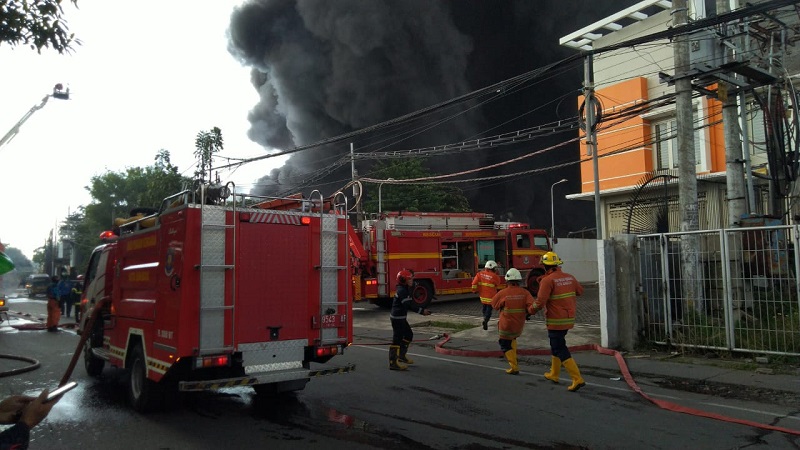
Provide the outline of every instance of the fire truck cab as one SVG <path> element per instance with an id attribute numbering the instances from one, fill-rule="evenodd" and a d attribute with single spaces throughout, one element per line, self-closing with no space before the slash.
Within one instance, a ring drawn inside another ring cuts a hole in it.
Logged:
<path id="1" fill-rule="evenodd" d="M 402 269 L 414 270 L 415 276 L 413 295 L 416 303 L 426 307 L 435 299 L 474 297 L 471 287 L 473 277 L 490 260 L 496 260 L 501 277 L 511 266 L 521 271 L 529 289 L 535 292 L 538 286 L 537 279 L 544 272 L 540 262 L 541 256 L 552 248 L 545 230 L 532 229 L 525 223 L 495 221 L 491 214 L 477 213 L 446 213 L 390 212 L 363 223 L 361 236 L 351 238 L 361 245 L 354 253 L 358 259 L 355 282 L 355 300 L 366 300 L 382 306 L 388 306 L 395 291 L 395 274 Z"/>
<path id="2" fill-rule="evenodd" d="M 118 229 L 104 234 L 107 242 L 94 249 L 84 281 L 80 328 L 87 338 L 83 351 L 85 370 L 92 376 L 99 377 L 106 364 L 127 370 L 130 379 L 128 396 L 134 409 L 144 412 L 158 407 L 166 392 L 209 390 L 237 386 L 252 386 L 260 396 L 303 389 L 311 377 L 350 372 L 355 366 L 332 367 L 321 365 L 343 352 L 352 341 L 352 310 L 347 232 L 346 200 L 329 212 L 307 206 L 301 210 L 273 210 L 268 207 L 275 200 L 236 193 L 232 182 L 225 186 L 204 186 L 168 197 L 156 212 L 117 221 Z"/>

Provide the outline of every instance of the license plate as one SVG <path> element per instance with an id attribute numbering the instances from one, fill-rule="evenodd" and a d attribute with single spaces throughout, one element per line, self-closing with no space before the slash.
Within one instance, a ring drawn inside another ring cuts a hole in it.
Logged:
<path id="1" fill-rule="evenodd" d="M 345 315 L 332 314 L 328 315 L 323 315 L 321 318 L 321 326 L 324 328 L 332 328 L 339 327 L 343 325 L 345 321 Z"/>

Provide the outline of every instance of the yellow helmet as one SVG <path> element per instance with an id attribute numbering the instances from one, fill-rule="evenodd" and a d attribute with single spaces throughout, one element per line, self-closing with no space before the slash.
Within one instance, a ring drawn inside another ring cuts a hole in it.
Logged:
<path id="1" fill-rule="evenodd" d="M 541 264 L 548 266 L 555 266 L 563 264 L 563 262 L 558 256 L 555 252 L 550 251 L 544 254 L 541 259 Z"/>

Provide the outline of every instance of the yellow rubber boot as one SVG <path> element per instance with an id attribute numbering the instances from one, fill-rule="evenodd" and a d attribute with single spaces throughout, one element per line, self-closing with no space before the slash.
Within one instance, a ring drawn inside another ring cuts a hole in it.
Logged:
<path id="1" fill-rule="evenodd" d="M 389 354 L 390 356 L 390 362 L 389 366 L 390 370 L 406 370 L 408 367 L 403 365 L 398 362 L 400 349 L 400 346 L 396 345 L 391 345 Z"/>
<path id="2" fill-rule="evenodd" d="M 410 346 L 410 341 L 404 340 L 400 346 L 399 355 L 398 361 L 402 363 L 409 364 L 414 364 L 413 360 L 407 356 L 408 347 Z"/>
<path id="3" fill-rule="evenodd" d="M 551 366 L 550 371 L 544 373 L 544 377 L 548 380 L 552 381 L 554 383 L 559 383 L 560 368 L 562 363 L 560 359 L 555 356 L 551 356 Z"/>
<path id="4" fill-rule="evenodd" d="M 562 362 L 564 366 L 569 373 L 572 380 L 572 384 L 567 389 L 572 392 L 576 392 L 586 384 L 584 380 L 581 376 L 579 369 L 573 358 L 570 358 Z"/>
<path id="5" fill-rule="evenodd" d="M 512 349 L 506 352 L 505 351 L 505 356 L 508 361 L 510 365 L 510 368 L 506 370 L 507 374 L 515 375 L 519 374 L 519 369 L 517 359 L 517 349 L 516 340 L 512 340 Z"/>

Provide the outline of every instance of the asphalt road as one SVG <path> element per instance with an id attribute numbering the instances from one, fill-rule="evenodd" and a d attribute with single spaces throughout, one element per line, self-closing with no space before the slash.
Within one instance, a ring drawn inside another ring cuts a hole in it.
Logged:
<path id="1" fill-rule="evenodd" d="M 406 372 L 387 371 L 387 348 L 359 339 L 335 363 L 357 363 L 354 373 L 312 379 L 304 391 L 274 399 L 260 399 L 248 387 L 183 395 L 165 411 L 143 416 L 127 407 L 123 370 L 106 369 L 101 380 L 89 378 L 79 365 L 72 378 L 80 386 L 66 395 L 45 421 L 33 430 L 31 449 L 96 448 L 133 449 L 215 449 L 219 448 L 324 449 L 574 449 L 771 448 L 798 448 L 797 437 L 658 409 L 613 378 L 587 377 L 588 386 L 576 394 L 566 392 L 566 384 L 555 385 L 542 379 L 539 368 L 523 367 L 520 376 L 505 375 L 506 362 L 498 358 L 449 357 L 435 353 L 431 347 L 414 346 L 411 355 L 417 362 Z M 3 393 L 38 393 L 42 388 L 54 386 L 67 365 L 78 339 L 71 331 L 58 332 L 5 330 L 0 336 L 0 353 L 18 353 L 39 360 L 40 368 L 3 379 Z M 646 386 L 649 394 L 692 406 L 704 403 L 732 403 L 725 399 Z M 764 406 L 735 402 L 730 406 L 751 412 Z M 17 363 L 3 360 L 1 369 Z"/>

